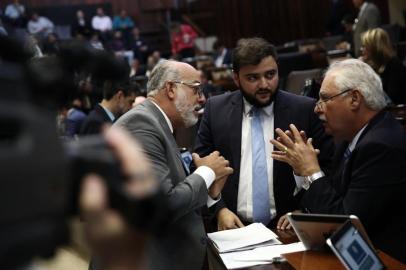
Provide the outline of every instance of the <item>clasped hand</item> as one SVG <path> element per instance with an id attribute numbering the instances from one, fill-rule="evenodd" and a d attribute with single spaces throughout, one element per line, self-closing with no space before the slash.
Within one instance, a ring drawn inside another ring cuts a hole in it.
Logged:
<path id="1" fill-rule="evenodd" d="M 192 153 L 193 160 L 197 168 L 198 167 L 203 166 L 207 166 L 213 170 L 215 174 L 215 180 L 209 189 L 209 196 L 214 199 L 218 198 L 226 182 L 229 175 L 233 173 L 233 169 L 228 165 L 230 165 L 229 161 L 224 158 L 217 150 L 207 156 L 202 158 L 196 153 Z"/>
<path id="2" fill-rule="evenodd" d="M 285 131 L 285 132 L 278 128 L 275 131 L 278 136 L 276 140 L 272 138 L 271 142 L 278 150 L 274 150 L 271 156 L 275 159 L 289 164 L 293 169 L 295 174 L 299 176 L 307 176 L 311 175 L 316 172 L 320 171 L 320 168 L 317 157 L 320 151 L 314 148 L 312 144 L 312 138 L 307 138 L 304 131 L 299 131 L 294 124 L 289 124 L 290 130 Z"/>

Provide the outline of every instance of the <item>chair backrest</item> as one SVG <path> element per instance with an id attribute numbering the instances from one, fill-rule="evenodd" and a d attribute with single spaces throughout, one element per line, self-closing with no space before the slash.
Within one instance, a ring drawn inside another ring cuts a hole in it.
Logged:
<path id="1" fill-rule="evenodd" d="M 294 71 L 290 72 L 287 78 L 285 86 L 285 90 L 295 94 L 300 95 L 307 79 L 314 79 L 320 77 L 321 75 L 322 70 L 318 68 L 316 69 L 305 70 L 299 71 Z"/>
<path id="2" fill-rule="evenodd" d="M 56 25 L 54 31 L 58 36 L 60 40 L 66 40 L 71 38 L 71 26 L 69 25 Z"/>
<path id="3" fill-rule="evenodd" d="M 315 68 L 314 62 L 313 61 L 312 56 L 310 53 L 300 52 L 295 52 L 293 53 L 287 53 L 279 54 L 278 59 L 278 65 L 279 77 L 282 78 L 287 77 L 290 72 L 296 70 L 305 70 Z"/>
<path id="4" fill-rule="evenodd" d="M 389 106 L 387 109 L 388 111 L 392 113 L 392 114 L 403 126 L 406 130 L 406 104 L 399 104 L 397 105 Z"/>
<path id="5" fill-rule="evenodd" d="M 336 49 L 336 44 L 342 41 L 343 36 L 341 35 L 338 35 L 334 36 L 325 37 L 322 39 L 322 43 L 324 47 L 327 51 L 334 50 Z"/>

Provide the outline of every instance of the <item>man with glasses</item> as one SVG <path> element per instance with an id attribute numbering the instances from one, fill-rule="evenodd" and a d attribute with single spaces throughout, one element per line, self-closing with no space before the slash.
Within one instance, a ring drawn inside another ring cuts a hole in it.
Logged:
<path id="1" fill-rule="evenodd" d="M 319 101 L 314 109 L 323 123 L 326 133 L 333 135 L 336 141 L 343 142 L 337 149 L 333 164 L 334 168 L 333 173 L 323 173 L 317 160 L 318 150 L 313 147 L 311 138 L 306 140 L 301 137 L 298 128 L 294 125 L 290 126 L 290 135 L 277 128 L 278 139 L 271 142 L 279 150 L 272 153 L 273 158 L 291 165 L 295 172 L 306 177 L 306 181 L 302 186 L 307 190 L 302 199 L 302 206 L 309 211 L 315 213 L 357 215 L 363 223 L 375 247 L 382 250 L 400 260 L 406 262 L 405 252 L 406 246 L 406 216 L 402 208 L 406 203 L 406 171 L 404 167 L 406 163 L 406 132 L 399 122 L 388 112 L 384 110 L 386 103 L 381 81 L 379 77 L 370 66 L 359 60 L 352 59 L 336 63 L 329 68 L 321 87 Z"/>
<path id="2" fill-rule="evenodd" d="M 221 200 L 214 208 L 217 219 L 217 230 L 226 230 L 240 227 L 252 222 L 260 222 L 272 228 L 276 226 L 284 228 L 286 223 L 285 213 L 299 209 L 299 202 L 302 195 L 301 188 L 302 177 L 294 174 L 290 166 L 271 158 L 272 146 L 269 142 L 274 136 L 274 128 L 287 129 L 290 122 L 298 125 L 305 131 L 307 135 L 314 138 L 318 147 L 324 150 L 320 158 L 322 165 L 327 165 L 333 152 L 332 141 L 324 134 L 321 123 L 313 111 L 315 101 L 309 98 L 288 93 L 277 88 L 279 80 L 276 51 L 273 45 L 261 38 L 240 39 L 233 51 L 233 75 L 234 81 L 240 90 L 228 94 L 216 96 L 209 99 L 206 104 L 195 147 L 195 151 L 203 157 L 216 150 L 220 152 L 230 163 L 234 170 L 224 187 Z"/>
<path id="3" fill-rule="evenodd" d="M 159 181 L 160 187 L 167 196 L 167 201 L 169 208 L 172 212 L 171 228 L 162 228 L 162 235 L 152 244 L 148 254 L 151 256 L 150 264 L 146 269 L 201 269 L 206 251 L 206 236 L 200 212 L 201 208 L 206 205 L 210 207 L 215 204 L 220 197 L 220 193 L 228 176 L 233 171 L 228 162 L 216 151 L 211 153 L 206 157 L 200 158 L 197 154 L 193 154 L 193 160 L 197 168 L 194 173 L 189 174 L 189 168 L 183 162 L 173 134 L 174 130 L 180 127 L 190 127 L 198 122 L 198 112 L 205 100 L 200 87 L 200 75 L 198 71 L 188 64 L 174 61 L 163 60 L 153 70 L 147 84 L 148 98 L 143 102 L 122 116 L 115 124 L 124 128 L 139 142 L 150 161 L 155 178 Z"/>

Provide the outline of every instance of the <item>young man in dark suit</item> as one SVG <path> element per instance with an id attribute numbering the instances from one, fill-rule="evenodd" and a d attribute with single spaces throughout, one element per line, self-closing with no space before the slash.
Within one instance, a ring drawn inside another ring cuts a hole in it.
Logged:
<path id="1" fill-rule="evenodd" d="M 393 118 L 391 114 L 384 110 L 386 103 L 380 79 L 370 66 L 359 60 L 351 59 L 334 64 L 327 72 L 320 91 L 320 98 L 315 107 L 315 111 L 323 123 L 326 133 L 333 135 L 335 140 L 343 142 L 337 149 L 333 165 L 333 173 L 325 173 L 320 167 L 317 160 L 317 151 L 313 148 L 311 139 L 305 140 L 301 137 L 297 128 L 292 124 L 289 136 L 279 129 L 276 131 L 280 137 L 272 142 L 280 151 L 276 151 L 272 154 L 273 158 L 290 164 L 296 173 L 305 176 L 305 181 L 302 186 L 307 190 L 302 199 L 302 206 L 309 211 L 315 213 L 355 215 L 359 217 L 375 246 L 402 261 L 406 262 L 405 252 L 406 248 L 406 216 L 403 210 L 402 206 L 406 205 L 406 172 L 404 168 L 406 161 L 406 132 L 399 122 Z"/>
<path id="2" fill-rule="evenodd" d="M 217 218 L 217 230 L 223 230 L 236 228 L 252 222 L 261 222 L 271 227 L 275 227 L 280 217 L 291 211 L 299 209 L 299 203 L 302 193 L 298 192 L 300 177 L 295 176 L 289 165 L 271 159 L 272 145 L 268 142 L 274 138 L 274 128 L 287 129 L 289 124 L 293 122 L 301 127 L 307 135 L 313 137 L 318 147 L 324 150 L 324 154 L 319 157 L 322 164 L 327 165 L 333 150 L 332 140 L 324 134 L 321 123 L 313 111 L 315 100 L 306 97 L 294 95 L 278 89 L 279 77 L 275 47 L 262 38 L 239 39 L 236 47 L 233 51 L 233 71 L 234 81 L 240 90 L 231 93 L 210 98 L 207 102 L 195 145 L 195 152 L 202 156 L 207 155 L 211 152 L 217 150 L 229 161 L 234 172 L 229 178 L 222 192 L 222 199 L 216 205 L 214 213 Z"/>
<path id="3" fill-rule="evenodd" d="M 80 130 L 79 135 L 84 135 L 99 134 L 103 125 L 106 123 L 112 123 L 123 114 L 132 108 L 132 105 L 136 96 L 136 94 L 139 90 L 137 84 L 133 82 L 125 81 L 122 82 L 109 80 L 104 83 L 103 88 L 103 100 L 98 104 L 95 107 L 84 120 Z"/>

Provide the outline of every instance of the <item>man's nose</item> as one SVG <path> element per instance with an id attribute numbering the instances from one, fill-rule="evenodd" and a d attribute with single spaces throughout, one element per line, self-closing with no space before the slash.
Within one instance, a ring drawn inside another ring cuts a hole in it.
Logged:
<path id="1" fill-rule="evenodd" d="M 322 110 L 321 106 L 317 103 L 316 103 L 314 108 L 314 112 L 317 114 L 321 114 Z"/>
<path id="2" fill-rule="evenodd" d="M 262 88 L 267 88 L 268 86 L 268 80 L 269 79 L 265 78 L 265 76 L 262 76 L 259 81 L 259 87 Z"/>
<path id="3" fill-rule="evenodd" d="M 202 94 L 198 96 L 198 103 L 202 105 L 203 104 L 205 104 L 206 100 L 206 99 L 203 93 Z"/>

